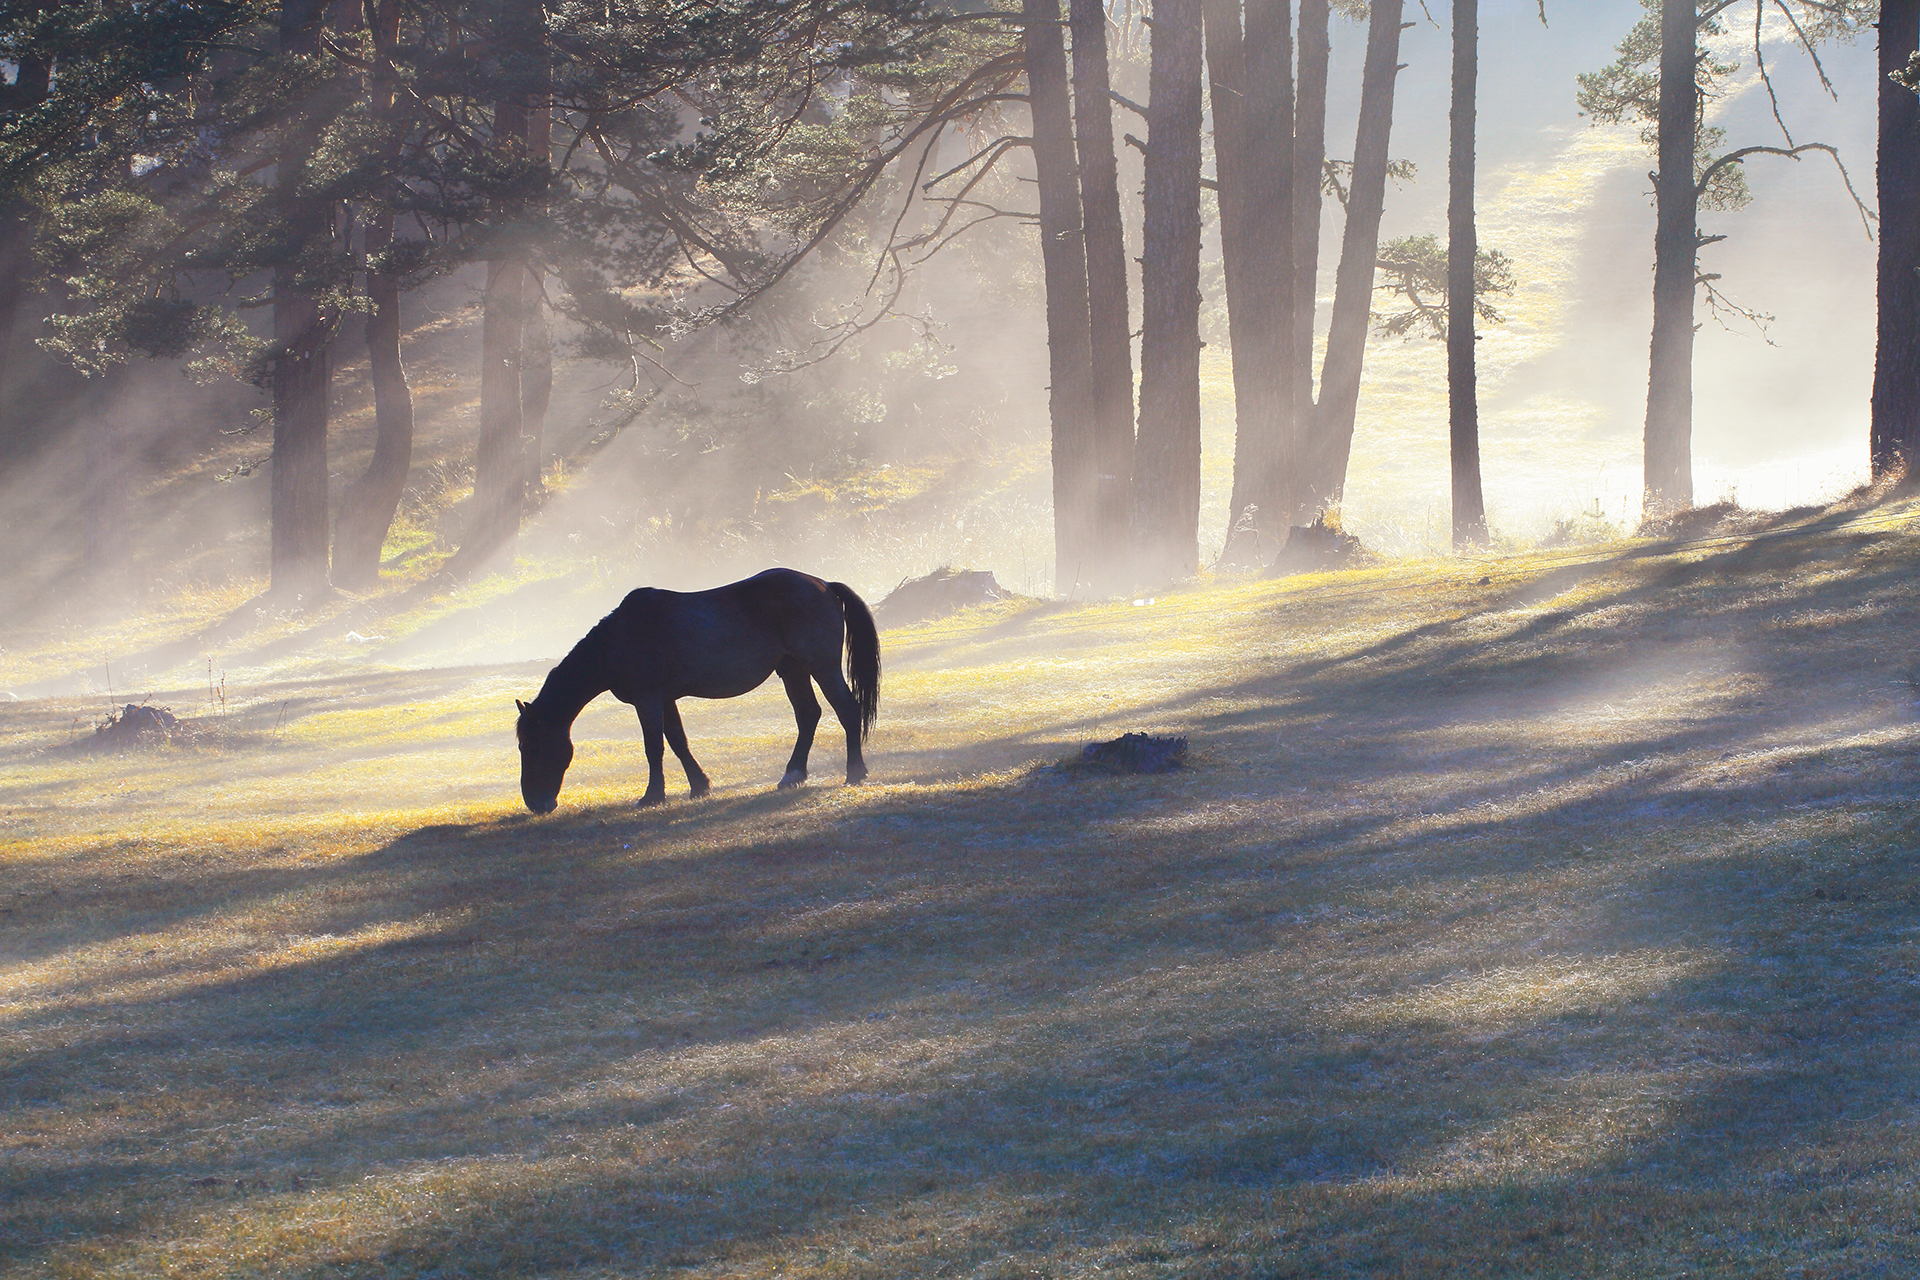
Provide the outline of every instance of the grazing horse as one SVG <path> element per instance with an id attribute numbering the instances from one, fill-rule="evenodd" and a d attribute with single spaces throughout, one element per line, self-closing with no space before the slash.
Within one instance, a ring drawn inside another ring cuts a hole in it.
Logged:
<path id="1" fill-rule="evenodd" d="M 636 708 L 643 734 L 650 775 L 640 806 L 664 802 L 663 738 L 683 764 L 694 798 L 708 793 L 711 783 L 690 752 L 676 705 L 678 697 L 729 698 L 749 692 L 775 673 L 783 680 L 797 720 L 798 738 L 779 788 L 796 786 L 807 778 L 807 762 L 821 710 L 809 681 L 817 682 L 847 734 L 847 784 L 858 784 L 868 775 L 860 746 L 877 713 L 880 671 L 877 629 L 866 605 L 851 588 L 787 569 L 772 569 L 726 586 L 689 594 L 643 587 L 631 593 L 590 631 L 550 673 L 533 702 L 517 702 L 522 796 L 531 812 L 551 813 L 574 752 L 569 729 L 586 704 L 605 691 Z M 844 632 L 851 686 L 840 673 Z"/>

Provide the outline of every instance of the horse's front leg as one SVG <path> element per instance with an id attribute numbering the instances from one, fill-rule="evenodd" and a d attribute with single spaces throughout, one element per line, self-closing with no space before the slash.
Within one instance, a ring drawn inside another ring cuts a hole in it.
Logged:
<path id="1" fill-rule="evenodd" d="M 792 788 L 808 777 L 807 764 L 817 725 L 822 713 L 807 672 L 795 659 L 790 656 L 782 659 L 775 669 L 782 679 L 794 711 L 798 730 L 796 744 L 784 776 L 778 785 L 780 789 Z"/>
<path id="2" fill-rule="evenodd" d="M 683 765 L 689 782 L 691 796 L 695 798 L 705 796 L 711 789 L 710 780 L 691 753 L 675 700 L 663 698 L 664 734 L 666 742 Z"/>
<path id="3" fill-rule="evenodd" d="M 636 804 L 642 807 L 662 804 L 665 799 L 663 760 L 664 714 L 663 705 L 671 705 L 659 698 L 646 698 L 635 704 L 642 731 L 649 772 L 648 784 L 645 792 Z"/>

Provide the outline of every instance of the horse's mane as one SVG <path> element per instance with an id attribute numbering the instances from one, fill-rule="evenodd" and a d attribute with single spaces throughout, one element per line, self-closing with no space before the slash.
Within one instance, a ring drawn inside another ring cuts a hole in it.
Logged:
<path id="1" fill-rule="evenodd" d="M 602 674 L 607 636 L 618 609 L 604 617 L 552 668 L 535 702 L 568 706 L 575 710 L 607 687 Z"/>

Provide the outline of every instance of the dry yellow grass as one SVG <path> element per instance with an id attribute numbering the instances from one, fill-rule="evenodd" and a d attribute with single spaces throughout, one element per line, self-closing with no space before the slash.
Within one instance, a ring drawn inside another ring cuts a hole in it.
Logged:
<path id="1" fill-rule="evenodd" d="M 836 735 L 821 735 L 813 786 L 772 794 L 792 728 L 779 692 L 682 708 L 716 795 L 637 813 L 642 758 L 629 711 L 595 703 L 558 815 L 529 819 L 515 796 L 509 698 L 532 690 L 547 664 L 314 674 L 296 654 L 237 693 L 224 747 L 91 756 L 67 746 L 78 702 L 0 703 L 0 1271 L 23 1276 L 687 1276 L 1896 1275 L 1914 1272 L 1920 869 L 1915 867 L 1917 511 L 1904 506 L 1829 513 L 1761 537 L 1470 562 L 1419 562 L 1290 581 L 1215 583 L 1138 606 L 1011 607 L 884 635 L 887 674 L 872 786 L 838 787 Z M 1136 779 L 1046 769 L 1085 742 L 1138 728 L 1193 736 L 1190 772 Z"/>

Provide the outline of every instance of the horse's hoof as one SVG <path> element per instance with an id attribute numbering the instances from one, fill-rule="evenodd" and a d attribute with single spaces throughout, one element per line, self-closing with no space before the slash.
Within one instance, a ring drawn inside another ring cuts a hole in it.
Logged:
<path id="1" fill-rule="evenodd" d="M 868 776 L 868 772 L 864 767 L 857 772 L 850 770 L 847 775 L 846 781 L 846 785 L 853 786 L 862 784 Z"/>
<path id="2" fill-rule="evenodd" d="M 647 794 L 635 801 L 635 808 L 648 808 L 663 805 L 666 800 L 665 794 L 657 795 Z"/>
<path id="3" fill-rule="evenodd" d="M 806 780 L 807 774 L 804 770 L 790 769 L 783 777 L 778 784 L 778 789 L 783 790 L 790 789 L 799 785 Z"/>
<path id="4" fill-rule="evenodd" d="M 697 782 L 690 784 L 690 798 L 697 799 L 704 797 L 710 793 L 711 785 L 709 781 L 703 778 Z"/>

